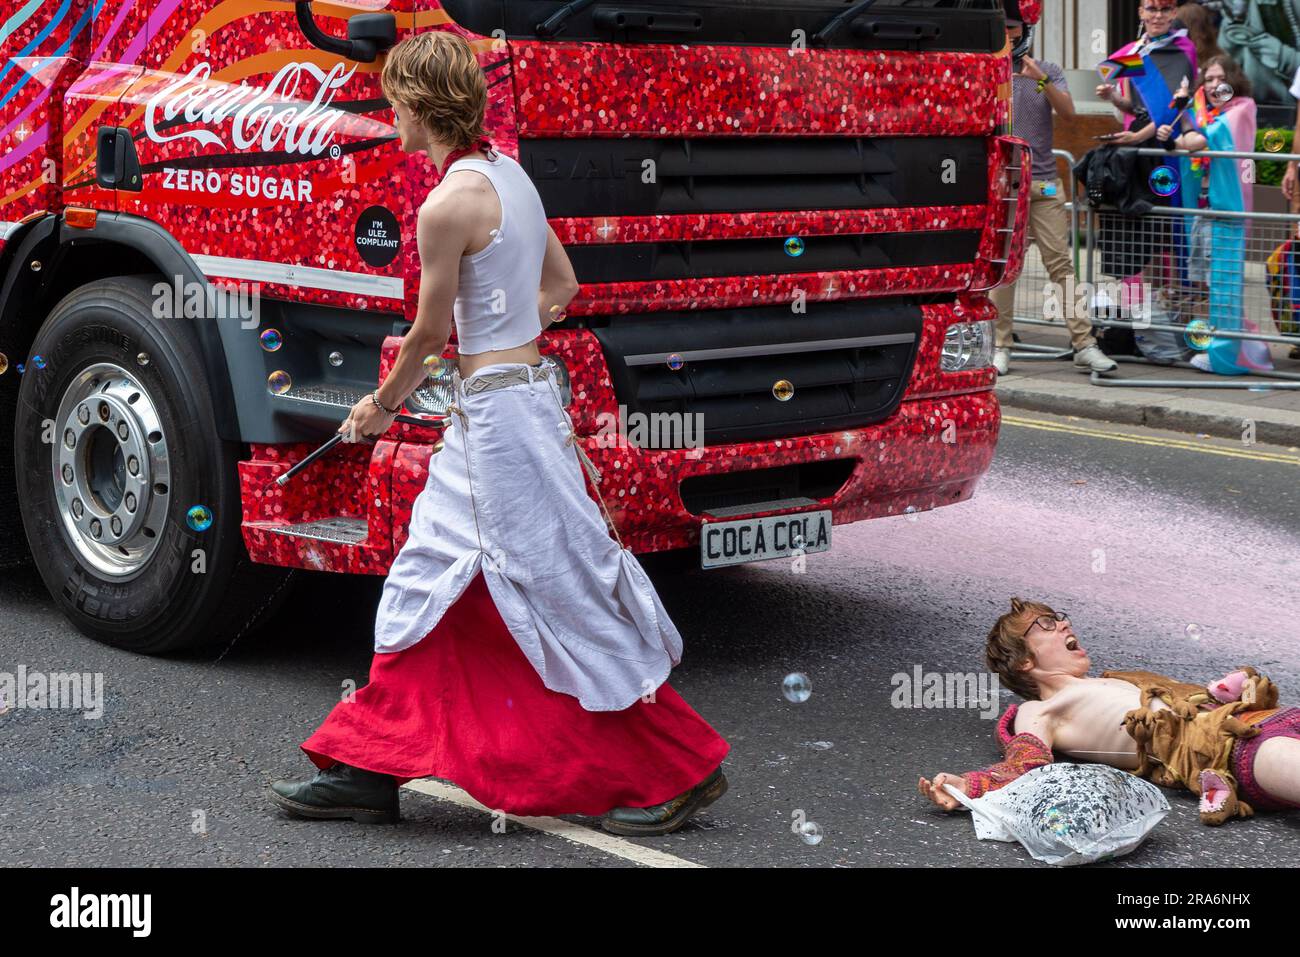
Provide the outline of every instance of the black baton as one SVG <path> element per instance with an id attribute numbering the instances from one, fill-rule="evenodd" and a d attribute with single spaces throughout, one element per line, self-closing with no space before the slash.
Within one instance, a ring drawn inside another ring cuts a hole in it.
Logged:
<path id="1" fill-rule="evenodd" d="M 283 486 L 289 480 L 338 444 L 343 441 L 345 433 L 338 432 L 323 444 L 274 480 L 275 484 Z M 438 416 L 427 419 L 398 414 L 394 420 L 410 424 L 428 426 L 445 426 L 450 420 L 450 416 Z"/>

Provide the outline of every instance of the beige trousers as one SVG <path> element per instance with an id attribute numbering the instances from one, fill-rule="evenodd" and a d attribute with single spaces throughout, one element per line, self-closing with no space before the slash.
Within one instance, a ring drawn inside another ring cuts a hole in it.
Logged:
<path id="1" fill-rule="evenodd" d="M 1076 316 L 1075 301 L 1069 283 L 1074 274 L 1069 245 L 1070 218 L 1060 178 L 1053 180 L 1034 180 L 1032 184 L 1027 241 L 1036 244 L 1050 280 L 1061 290 L 1061 305 L 1074 349 L 1078 351 L 1096 343 L 1090 319 Z M 998 311 L 995 335 L 995 347 L 1012 349 L 1013 307 L 1016 283 L 994 289 L 989 298 Z M 1055 195 L 1043 195 L 1044 184 L 1055 184 Z"/>

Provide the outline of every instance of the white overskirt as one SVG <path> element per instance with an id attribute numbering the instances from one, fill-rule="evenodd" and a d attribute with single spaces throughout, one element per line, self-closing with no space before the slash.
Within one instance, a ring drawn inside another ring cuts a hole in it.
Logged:
<path id="1" fill-rule="evenodd" d="M 573 428 L 554 377 L 533 378 L 538 368 L 522 363 L 499 363 L 479 369 L 464 382 L 489 371 L 521 367 L 532 370 L 529 381 L 467 395 L 458 389 L 456 400 L 467 422 L 454 414 L 443 436 L 444 448 L 431 456 L 426 485 L 414 502 L 407 540 L 394 560 L 384 586 L 376 620 L 375 652 L 399 652 L 425 638 L 481 569 L 499 614 L 548 689 L 576 696 L 582 708 L 592 711 L 622 710 L 660 686 L 681 658 L 682 639 L 636 556 L 611 537 L 598 504 L 588 492 L 577 450 L 566 441 Z"/>

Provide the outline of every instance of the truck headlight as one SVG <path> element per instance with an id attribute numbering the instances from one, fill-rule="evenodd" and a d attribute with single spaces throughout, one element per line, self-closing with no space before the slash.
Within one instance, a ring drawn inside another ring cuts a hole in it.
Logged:
<path id="1" fill-rule="evenodd" d="M 406 400 L 406 409 L 415 413 L 448 416 L 448 406 L 454 401 L 454 391 L 452 374 L 456 367 L 455 359 L 440 358 L 437 370 L 426 376 L 423 382 Z"/>
<path id="2" fill-rule="evenodd" d="M 941 372 L 953 372 L 984 368 L 992 366 L 994 334 L 994 323 L 990 320 L 953 323 L 947 327 L 941 358 Z"/>

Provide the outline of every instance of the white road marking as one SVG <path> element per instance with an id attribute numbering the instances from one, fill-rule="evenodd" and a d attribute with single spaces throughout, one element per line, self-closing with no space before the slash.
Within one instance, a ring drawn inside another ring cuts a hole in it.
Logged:
<path id="1" fill-rule="evenodd" d="M 695 868 L 704 866 L 667 853 L 638 845 L 610 833 L 551 817 L 525 817 L 506 815 L 508 820 L 629 861 L 633 863 L 649 867 Z M 403 785 L 405 789 L 437 798 L 467 808 L 492 814 L 496 812 L 480 803 L 462 789 L 436 780 L 422 779 L 411 781 Z"/>

